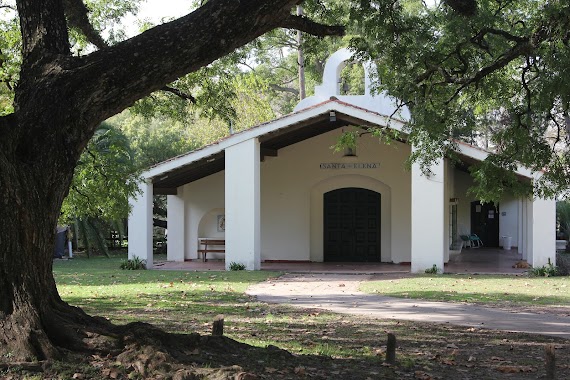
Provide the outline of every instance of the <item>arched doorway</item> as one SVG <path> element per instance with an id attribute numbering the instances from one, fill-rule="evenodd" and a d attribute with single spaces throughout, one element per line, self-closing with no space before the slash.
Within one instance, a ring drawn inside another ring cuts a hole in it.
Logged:
<path id="1" fill-rule="evenodd" d="M 334 190 L 324 193 L 323 201 L 324 261 L 331 262 L 381 262 L 380 236 L 381 194 L 371 190 L 351 187 Z"/>

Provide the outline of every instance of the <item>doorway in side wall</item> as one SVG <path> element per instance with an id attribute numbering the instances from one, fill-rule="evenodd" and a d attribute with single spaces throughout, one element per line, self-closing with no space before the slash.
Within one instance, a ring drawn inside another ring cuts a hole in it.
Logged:
<path id="1" fill-rule="evenodd" d="M 479 236 L 483 242 L 484 246 L 489 247 L 499 247 L 499 208 L 493 202 L 487 203 L 482 203 L 479 201 L 471 202 L 471 231 Z"/>

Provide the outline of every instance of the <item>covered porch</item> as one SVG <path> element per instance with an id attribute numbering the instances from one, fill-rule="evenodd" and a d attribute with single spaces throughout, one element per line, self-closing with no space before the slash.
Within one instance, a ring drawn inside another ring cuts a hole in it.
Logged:
<path id="1" fill-rule="evenodd" d="M 465 249 L 461 253 L 451 254 L 449 262 L 445 264 L 445 273 L 452 274 L 510 274 L 514 275 L 526 273 L 530 269 L 513 267 L 523 259 L 522 254 L 518 253 L 517 249 L 505 250 L 497 248 L 482 248 L 475 249 Z M 321 273 L 354 274 L 391 274 L 404 276 L 410 273 L 411 267 L 409 263 L 394 264 L 390 263 L 359 263 L 311 262 L 261 262 L 261 270 L 291 273 Z M 153 269 L 162 270 L 199 271 L 225 271 L 225 260 L 210 260 L 206 262 L 199 260 L 189 260 L 180 262 L 168 261 L 162 256 L 156 258 L 153 265 Z"/>

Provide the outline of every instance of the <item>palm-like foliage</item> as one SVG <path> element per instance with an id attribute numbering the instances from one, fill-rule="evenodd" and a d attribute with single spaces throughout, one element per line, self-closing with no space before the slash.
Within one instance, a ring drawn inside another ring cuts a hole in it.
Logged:
<path id="1" fill-rule="evenodd" d="M 106 255 L 109 254 L 106 238 L 110 231 L 116 231 L 121 241 L 124 234 L 123 221 L 129 213 L 128 197 L 135 194 L 137 190 L 138 173 L 135 166 L 133 154 L 126 136 L 108 125 L 102 124 L 98 129 L 83 154 L 76 168 L 69 195 L 64 202 L 62 209 L 61 223 L 75 223 L 78 236 L 82 241 L 89 257 L 96 250 Z"/>

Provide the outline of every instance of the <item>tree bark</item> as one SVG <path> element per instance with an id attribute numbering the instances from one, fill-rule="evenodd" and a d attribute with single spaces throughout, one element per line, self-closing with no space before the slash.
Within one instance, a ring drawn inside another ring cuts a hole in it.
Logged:
<path id="1" fill-rule="evenodd" d="M 58 358 L 60 347 L 77 350 L 88 350 L 87 333 L 112 334 L 112 325 L 63 302 L 58 294 L 52 272 L 52 258 L 55 240 L 55 230 L 62 202 L 67 194 L 77 160 L 97 126 L 105 119 L 123 110 L 134 102 L 181 76 L 196 70 L 274 28 L 293 25 L 306 31 L 324 34 L 342 33 L 342 28 L 322 26 L 291 15 L 291 10 L 298 0 L 252 0 L 245 2 L 230 0 L 211 0 L 194 12 L 182 18 L 152 29 L 134 38 L 83 57 L 71 57 L 62 0 L 47 0 L 39 1 L 17 0 L 23 45 L 23 58 L 19 82 L 15 92 L 14 113 L 0 118 L 0 261 L 0 358 L 9 353 L 12 360 L 26 360 Z"/>

